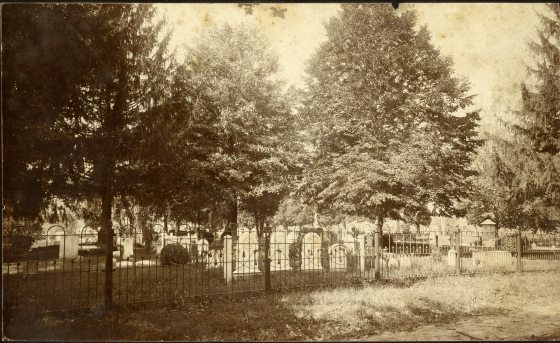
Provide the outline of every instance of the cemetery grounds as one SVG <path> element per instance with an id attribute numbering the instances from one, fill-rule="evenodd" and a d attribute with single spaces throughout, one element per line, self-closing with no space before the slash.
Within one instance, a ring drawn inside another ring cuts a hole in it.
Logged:
<path id="1" fill-rule="evenodd" d="M 516 314 L 520 316 L 550 314 L 531 326 L 537 331 L 533 338 L 559 336 L 547 322 L 559 314 L 560 240 L 559 235 L 507 234 L 497 237 L 492 233 L 466 232 L 385 233 L 381 238 L 380 279 L 376 279 L 373 235 L 333 237 L 320 232 L 275 232 L 260 241 L 250 233 L 242 233 L 235 242 L 227 236 L 210 241 L 198 237 L 172 236 L 162 231 L 150 249 L 139 232 L 123 230 L 115 254 L 113 277 L 113 301 L 117 308 L 111 313 L 103 314 L 104 256 L 97 254 L 96 231 L 89 228 L 78 234 L 68 234 L 60 227 L 48 231 L 43 240 L 38 239 L 29 250 L 14 249 L 13 237 L 4 237 L 3 293 L 4 337 L 10 339 L 71 339 L 184 340 L 275 340 L 350 339 L 399 336 L 387 332 L 406 331 L 432 324 L 444 326 L 474 316 L 491 316 L 495 320 Z M 159 256 L 164 245 L 181 244 L 189 251 L 189 263 L 165 265 Z M 466 334 L 453 332 L 464 339 L 480 337 L 468 330 Z M 427 334 L 435 334 L 433 327 Z"/>
<path id="2" fill-rule="evenodd" d="M 165 306 L 146 306 L 118 309 L 109 314 L 93 311 L 82 314 L 48 314 L 17 318 L 4 323 L 4 338 L 34 340 L 250 340 L 398 340 L 402 341 L 421 340 L 560 340 L 560 286 L 560 271 L 490 274 L 436 277 L 404 282 L 381 282 L 371 285 L 279 293 L 268 295 L 249 294 L 232 298 L 210 297 L 187 303 L 177 303 Z"/>

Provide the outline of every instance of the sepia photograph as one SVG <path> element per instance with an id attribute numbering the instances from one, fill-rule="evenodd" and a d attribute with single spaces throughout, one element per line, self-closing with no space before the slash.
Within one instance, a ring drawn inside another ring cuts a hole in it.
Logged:
<path id="1" fill-rule="evenodd" d="M 38 2 L 1 4 L 2 172 L 2 341 L 14 341 L 560 341 L 560 3 L 101 3 Z"/>

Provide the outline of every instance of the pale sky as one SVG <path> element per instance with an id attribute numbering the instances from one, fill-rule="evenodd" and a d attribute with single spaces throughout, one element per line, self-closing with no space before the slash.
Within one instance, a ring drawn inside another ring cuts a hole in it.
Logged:
<path id="1" fill-rule="evenodd" d="M 531 56 L 526 46 L 527 41 L 535 38 L 538 25 L 537 12 L 543 12 L 544 4 L 452 4 L 437 3 L 429 4 L 400 5 L 399 12 L 413 7 L 418 11 L 418 25 L 426 25 L 432 35 L 432 42 L 444 54 L 452 57 L 457 75 L 470 80 L 472 94 L 476 94 L 475 105 L 482 110 L 482 130 L 495 131 L 495 115 L 506 116 L 510 109 L 516 108 L 520 97 L 520 83 L 527 79 L 525 63 L 531 63 Z M 277 51 L 281 68 L 281 77 L 299 88 L 304 86 L 306 61 L 326 37 L 323 23 L 338 12 L 340 4 L 269 4 L 263 3 L 253 7 L 253 15 L 248 14 L 236 4 L 180 4 L 155 4 L 167 18 L 169 26 L 175 31 L 171 45 L 181 48 L 194 40 L 196 33 L 221 23 L 239 24 L 243 23 L 255 25 L 268 37 L 273 49 Z M 285 18 L 271 16 L 273 6 L 285 10 Z"/>

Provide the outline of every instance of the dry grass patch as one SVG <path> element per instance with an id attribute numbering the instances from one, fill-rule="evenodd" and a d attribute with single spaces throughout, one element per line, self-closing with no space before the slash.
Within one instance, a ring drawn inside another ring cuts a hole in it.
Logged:
<path id="1" fill-rule="evenodd" d="M 5 336 L 11 339 L 38 340 L 112 340 L 219 341 L 223 340 L 246 341 L 330 340 L 355 338 L 388 330 L 410 330 L 427 323 L 446 323 L 463 316 L 494 313 L 502 313 L 518 309 L 540 311 L 545 307 L 551 308 L 551 304 L 560 304 L 560 272 L 535 272 L 519 274 L 462 276 L 428 279 L 407 285 L 380 283 L 364 287 L 348 287 L 325 290 L 306 291 L 268 296 L 259 294 L 243 297 L 189 301 L 185 305 L 124 308 L 106 316 L 95 312 L 85 315 L 70 315 L 4 319 Z"/>
<path id="2" fill-rule="evenodd" d="M 297 318 L 310 319 L 328 324 L 335 337 L 363 331 L 370 333 L 385 330 L 409 329 L 430 322 L 439 322 L 451 320 L 461 316 L 496 313 L 504 313 L 517 309 L 522 306 L 544 306 L 551 303 L 560 303 L 560 273 L 556 272 L 543 273 L 511 274 L 507 275 L 457 276 L 442 278 L 431 278 L 418 282 L 407 288 L 398 288 L 389 285 L 360 288 L 349 288 L 315 292 L 305 295 L 287 295 L 281 301 L 293 310 Z"/>

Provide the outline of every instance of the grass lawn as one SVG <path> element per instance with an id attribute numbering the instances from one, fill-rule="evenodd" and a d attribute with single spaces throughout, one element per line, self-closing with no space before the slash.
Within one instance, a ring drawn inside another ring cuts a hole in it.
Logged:
<path id="1" fill-rule="evenodd" d="M 430 278 L 408 284 L 379 283 L 362 287 L 346 287 L 293 292 L 266 296 L 261 294 L 239 296 L 231 298 L 204 298 L 166 306 L 151 305 L 116 309 L 110 314 L 95 312 L 76 315 L 46 315 L 35 317 L 4 318 L 4 337 L 12 339 L 41 340 L 270 340 L 352 339 L 388 330 L 409 330 L 424 324 L 450 322 L 460 318 L 485 314 L 507 313 L 530 308 L 538 311 L 539 307 L 549 304 L 560 304 L 560 271 L 537 272 Z"/>
<path id="2" fill-rule="evenodd" d="M 234 281 L 228 284 L 224 281 L 223 268 L 207 268 L 198 263 L 176 266 L 153 265 L 118 268 L 113 273 L 113 294 L 114 304 L 123 305 L 138 303 L 169 302 L 179 301 L 183 303 L 193 301 L 189 298 L 246 292 L 262 292 L 264 288 L 264 279 L 262 273 L 242 275 L 234 275 Z M 103 262 L 95 263 L 64 263 L 64 273 L 62 269 L 55 271 L 46 262 L 42 264 L 43 270 L 37 273 L 29 274 L 25 272 L 17 274 L 5 274 L 2 279 L 5 298 L 4 306 L 10 312 L 18 312 L 28 310 L 39 312 L 75 309 L 84 309 L 97 306 L 103 303 L 104 285 L 104 272 L 100 269 Z M 314 287 L 332 284 L 351 284 L 358 278 L 373 278 L 373 272 L 314 271 L 276 271 L 271 273 L 272 288 L 279 291 L 310 286 Z"/>

